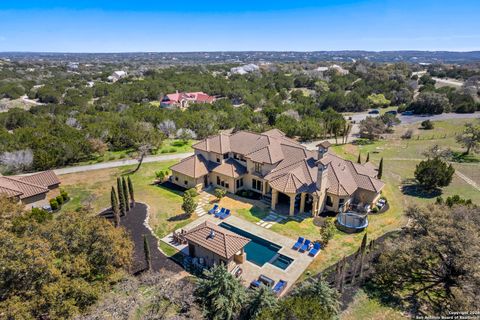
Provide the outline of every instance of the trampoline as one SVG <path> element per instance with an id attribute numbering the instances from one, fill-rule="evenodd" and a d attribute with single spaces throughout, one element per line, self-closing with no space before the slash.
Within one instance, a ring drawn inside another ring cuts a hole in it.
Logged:
<path id="1" fill-rule="evenodd" d="M 346 212 L 342 212 L 337 215 L 337 227 L 341 230 L 345 232 L 360 232 L 364 230 L 368 225 L 368 221 L 367 214 L 362 214 L 351 211 Z"/>

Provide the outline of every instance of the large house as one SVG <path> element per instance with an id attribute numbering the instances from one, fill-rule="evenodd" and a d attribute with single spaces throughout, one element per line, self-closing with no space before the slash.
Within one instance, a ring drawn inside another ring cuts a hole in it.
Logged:
<path id="1" fill-rule="evenodd" d="M 317 152 L 309 150 L 297 142 L 285 136 L 284 132 L 274 129 L 260 134 L 245 131 L 241 131 L 231 134 L 220 134 L 205 139 L 193 145 L 194 155 L 184 159 L 171 167 L 172 173 L 170 178 L 173 183 L 186 188 L 203 188 L 211 185 L 223 188 L 232 193 L 244 190 L 250 190 L 259 194 L 274 210 L 292 215 L 310 211 L 314 216 L 325 210 L 336 212 L 345 211 L 353 206 L 363 210 L 377 201 L 385 184 L 377 178 L 377 170 L 369 163 L 362 165 L 341 158 L 329 151 L 330 143 L 326 142 L 319 143 Z"/>
<path id="2" fill-rule="evenodd" d="M 211 103 L 215 101 L 215 97 L 209 95 L 203 92 L 180 92 L 176 91 L 176 93 L 168 94 L 163 97 L 160 104 L 161 106 L 166 108 L 177 107 L 181 109 L 185 109 L 188 108 L 189 103 Z"/>
<path id="3" fill-rule="evenodd" d="M 28 206 L 48 204 L 46 197 L 50 191 L 58 188 L 60 181 L 53 171 L 43 171 L 45 172 L 40 172 L 29 175 L 15 176 L 0 176 L 0 195 L 3 195 L 10 199 L 14 199 Z"/>

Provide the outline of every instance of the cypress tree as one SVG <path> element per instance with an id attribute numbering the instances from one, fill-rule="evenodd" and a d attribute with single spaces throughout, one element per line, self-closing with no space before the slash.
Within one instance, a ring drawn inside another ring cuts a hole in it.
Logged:
<path id="1" fill-rule="evenodd" d="M 120 223 L 119 210 L 117 198 L 114 187 L 112 185 L 111 192 L 111 204 L 112 210 L 114 217 L 114 221 L 115 227 L 118 227 Z"/>
<path id="2" fill-rule="evenodd" d="M 383 172 L 383 156 L 380 161 L 379 167 L 378 170 L 377 178 L 380 179 L 382 178 Z"/>
<path id="3" fill-rule="evenodd" d="M 366 162 L 369 162 L 369 151 L 367 154 Z"/>
<path id="4" fill-rule="evenodd" d="M 359 164 L 361 164 L 361 155 L 360 151 L 358 155 L 357 162 Z"/>
<path id="5" fill-rule="evenodd" d="M 145 260 L 146 264 L 146 269 L 149 270 L 151 269 L 151 259 L 150 248 L 147 237 L 144 233 L 143 235 L 144 253 Z"/>
<path id="6" fill-rule="evenodd" d="M 130 195 L 130 199 L 132 203 L 132 207 L 136 206 L 135 205 L 135 201 L 134 194 L 133 185 L 131 181 L 130 176 L 127 177 L 127 178 L 129 194 Z"/>
<path id="7" fill-rule="evenodd" d="M 123 194 L 123 190 L 122 181 L 118 176 L 117 181 L 117 189 L 120 211 L 121 215 L 124 216 L 126 215 L 126 211 L 125 198 Z"/>
<path id="8" fill-rule="evenodd" d="M 122 179 L 123 195 L 125 199 L 124 200 L 126 208 L 126 211 L 128 211 L 130 210 L 129 195 L 128 186 L 124 177 L 122 177 Z"/>

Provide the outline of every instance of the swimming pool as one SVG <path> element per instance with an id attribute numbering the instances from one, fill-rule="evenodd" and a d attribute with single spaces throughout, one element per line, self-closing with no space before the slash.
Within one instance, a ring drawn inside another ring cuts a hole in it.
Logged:
<path id="1" fill-rule="evenodd" d="M 282 247 L 264 239 L 224 222 L 223 222 L 218 225 L 237 234 L 247 238 L 251 240 L 244 248 L 245 252 L 246 252 L 247 260 L 261 267 L 268 262 L 277 267 L 284 270 L 294 261 L 293 259 L 284 255 L 277 253 Z"/>

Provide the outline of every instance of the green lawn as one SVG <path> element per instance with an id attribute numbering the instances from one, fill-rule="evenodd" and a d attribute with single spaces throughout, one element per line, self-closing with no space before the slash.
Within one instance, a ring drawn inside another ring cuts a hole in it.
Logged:
<path id="1" fill-rule="evenodd" d="M 136 201 L 143 202 L 148 204 L 151 216 L 150 223 L 156 234 L 161 237 L 176 229 L 180 228 L 192 221 L 195 217 L 184 219 L 180 217 L 174 218 L 182 213 L 181 205 L 182 203 L 182 196 L 181 192 L 175 191 L 159 186 L 151 184 L 155 178 L 155 171 L 168 169 L 175 161 L 166 162 L 146 163 L 142 165 L 140 170 L 131 176 L 132 182 L 134 186 Z M 111 186 L 116 184 L 116 177 L 131 171 L 136 166 L 127 166 L 118 168 L 106 169 L 64 175 L 60 176 L 62 183 L 62 188 L 66 190 L 73 199 L 64 206 L 63 210 L 73 210 L 81 205 L 90 204 L 95 213 L 110 206 L 110 194 Z"/>
<path id="2" fill-rule="evenodd" d="M 340 316 L 340 320 L 355 320 L 359 319 L 380 320 L 403 320 L 410 319 L 409 317 L 405 316 L 397 310 L 384 305 L 376 299 L 369 298 L 367 294 L 363 290 L 359 290 L 356 294 L 353 301 L 349 306 Z"/>

